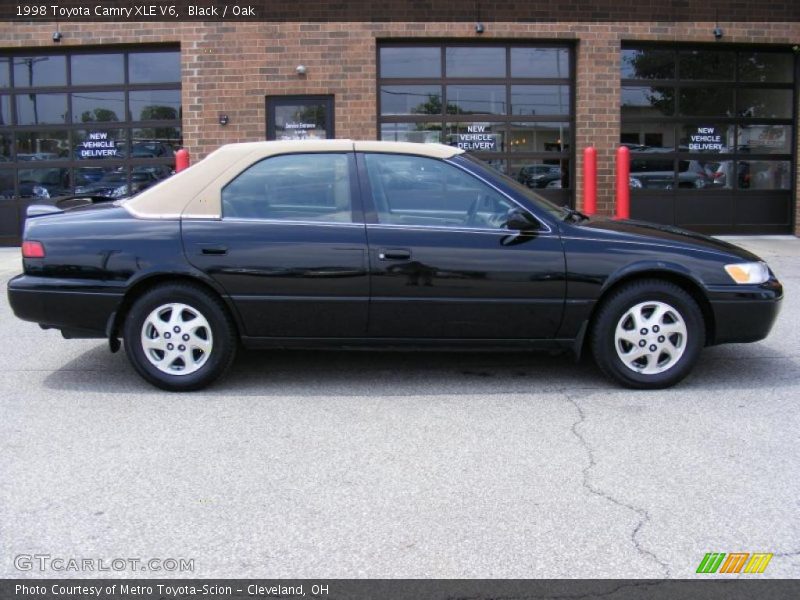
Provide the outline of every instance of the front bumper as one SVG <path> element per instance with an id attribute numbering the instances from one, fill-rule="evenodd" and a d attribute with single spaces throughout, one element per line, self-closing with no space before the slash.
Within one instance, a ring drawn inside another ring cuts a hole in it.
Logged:
<path id="1" fill-rule="evenodd" d="M 111 290 L 94 281 L 39 277 L 22 274 L 12 279 L 8 283 L 8 301 L 15 315 L 21 319 L 37 323 L 44 328 L 60 329 L 65 337 L 106 337 L 106 330 L 110 319 L 118 309 L 123 299 L 122 290 Z"/>
<path id="2" fill-rule="evenodd" d="M 782 285 L 774 278 L 763 284 L 751 286 L 721 286 L 709 289 L 709 300 L 714 319 L 714 332 L 712 344 L 754 342 L 764 339 L 770 332 L 780 311 L 783 294 Z"/>

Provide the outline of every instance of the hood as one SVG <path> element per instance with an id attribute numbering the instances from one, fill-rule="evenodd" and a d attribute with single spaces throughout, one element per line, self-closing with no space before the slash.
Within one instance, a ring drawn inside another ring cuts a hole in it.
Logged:
<path id="1" fill-rule="evenodd" d="M 602 217 L 592 217 L 589 221 L 572 225 L 586 233 L 592 233 L 607 239 L 621 239 L 688 248 L 699 249 L 736 257 L 745 261 L 758 261 L 763 260 L 751 252 L 731 243 L 702 234 L 690 231 L 673 226 L 633 220 L 619 220 Z"/>

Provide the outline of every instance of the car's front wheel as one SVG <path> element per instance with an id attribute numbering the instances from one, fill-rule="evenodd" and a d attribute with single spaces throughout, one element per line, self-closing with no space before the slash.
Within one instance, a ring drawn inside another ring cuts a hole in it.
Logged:
<path id="1" fill-rule="evenodd" d="M 211 293 L 196 285 L 176 283 L 157 286 L 136 300 L 128 313 L 123 329 L 123 337 L 127 355 L 134 368 L 144 379 L 163 389 L 174 391 L 185 391 L 203 388 L 222 376 L 232 363 L 236 349 L 235 328 L 222 302 Z"/>
<path id="2" fill-rule="evenodd" d="M 626 285 L 615 291 L 600 307 L 593 324 L 591 341 L 593 354 L 599 367 L 606 375 L 628 387 L 643 389 L 655 389 L 668 387 L 682 380 L 693 368 L 705 343 L 705 326 L 701 310 L 693 298 L 682 288 L 672 283 L 658 280 L 640 280 Z"/>

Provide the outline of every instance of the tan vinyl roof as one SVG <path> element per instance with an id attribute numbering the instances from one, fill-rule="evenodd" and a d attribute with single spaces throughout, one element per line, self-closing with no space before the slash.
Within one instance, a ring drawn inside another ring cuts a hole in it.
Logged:
<path id="1" fill-rule="evenodd" d="M 300 140 L 238 143 L 223 146 L 187 169 L 121 203 L 133 215 L 140 218 L 221 218 L 221 189 L 248 166 L 274 155 L 302 152 L 349 152 L 354 151 L 408 154 L 444 159 L 464 152 L 460 149 L 440 144 L 424 144 L 420 143 L 338 140 Z"/>

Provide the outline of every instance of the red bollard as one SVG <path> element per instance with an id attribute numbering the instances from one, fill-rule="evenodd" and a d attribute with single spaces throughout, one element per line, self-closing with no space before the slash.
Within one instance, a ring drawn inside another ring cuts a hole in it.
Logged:
<path id="1" fill-rule="evenodd" d="M 583 212 L 591 216 L 596 214 L 597 190 L 597 153 L 594 147 L 590 146 L 584 149 L 584 170 L 583 193 Z"/>
<path id="2" fill-rule="evenodd" d="M 616 156 L 616 218 L 621 219 L 630 219 L 630 151 L 626 146 L 621 146 L 617 149 Z"/>
<path id="3" fill-rule="evenodd" d="M 175 157 L 175 171 L 179 172 L 189 167 L 190 161 L 190 155 L 187 149 L 182 148 L 176 152 Z"/>

